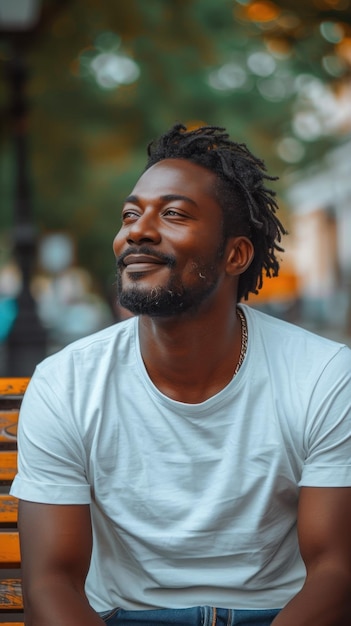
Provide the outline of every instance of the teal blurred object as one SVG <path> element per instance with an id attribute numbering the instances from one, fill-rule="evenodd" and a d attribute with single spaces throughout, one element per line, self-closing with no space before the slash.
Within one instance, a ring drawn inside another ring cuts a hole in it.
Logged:
<path id="1" fill-rule="evenodd" d="M 4 341 L 8 335 L 16 318 L 17 314 L 17 304 L 15 300 L 11 298 L 6 298 L 2 297 L 4 298 L 0 298 L 0 341 Z"/>

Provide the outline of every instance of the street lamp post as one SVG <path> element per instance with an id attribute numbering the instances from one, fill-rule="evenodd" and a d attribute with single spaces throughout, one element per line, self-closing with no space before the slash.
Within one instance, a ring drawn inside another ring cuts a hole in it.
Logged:
<path id="1" fill-rule="evenodd" d="M 14 206 L 14 253 L 22 275 L 22 287 L 17 302 L 18 311 L 16 319 L 6 341 L 5 376 L 31 376 L 36 365 L 46 355 L 46 335 L 37 313 L 36 304 L 31 293 L 30 285 L 36 250 L 36 234 L 32 219 L 32 207 L 29 177 L 28 140 L 27 128 L 28 106 L 26 94 L 26 85 L 28 74 L 21 50 L 21 39 L 34 25 L 38 17 L 38 4 L 36 0 L 0 0 L 0 30 L 10 41 L 12 53 L 7 65 L 6 76 L 10 91 L 10 109 L 15 165 Z"/>

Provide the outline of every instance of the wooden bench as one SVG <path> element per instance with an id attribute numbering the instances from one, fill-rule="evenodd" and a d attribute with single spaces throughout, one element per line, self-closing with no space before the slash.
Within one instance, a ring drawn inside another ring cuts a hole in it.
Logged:
<path id="1" fill-rule="evenodd" d="M 9 495 L 9 488 L 16 472 L 17 460 L 17 427 L 19 410 L 24 392 L 29 382 L 29 378 L 0 378 L 0 623 L 4 626 L 23 626 L 23 606 L 21 584 L 19 539 L 17 529 L 17 500 Z"/>

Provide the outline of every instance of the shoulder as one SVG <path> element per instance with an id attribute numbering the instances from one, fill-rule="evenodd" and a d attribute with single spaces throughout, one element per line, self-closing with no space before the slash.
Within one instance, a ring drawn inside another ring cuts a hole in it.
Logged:
<path id="1" fill-rule="evenodd" d="M 251 330 L 256 337 L 266 338 L 270 340 L 274 337 L 276 342 L 280 341 L 287 341 L 287 344 L 282 344 L 281 347 L 287 346 L 292 347 L 291 342 L 295 347 L 296 351 L 305 348 L 320 351 L 331 355 L 343 350 L 351 355 L 351 349 L 344 344 L 327 338 L 305 329 L 295 324 L 274 317 L 245 304 L 240 305 L 246 316 Z"/>
<path id="2" fill-rule="evenodd" d="M 351 349 L 344 344 L 329 339 L 290 323 L 266 314 L 247 305 L 241 305 L 247 319 L 251 348 L 257 358 L 261 355 L 269 363 L 269 367 L 281 372 L 288 371 L 291 377 L 296 375 L 296 380 L 306 377 L 311 383 L 312 379 L 317 380 L 323 372 L 333 370 L 333 375 L 351 376 Z"/>
<path id="3" fill-rule="evenodd" d="M 27 416 L 32 414 L 51 415 L 65 415 L 65 421 L 80 419 L 88 423 L 95 410 L 99 412 L 114 386 L 125 384 L 125 379 L 129 371 L 134 371 L 136 361 L 135 338 L 136 317 L 125 321 L 121 322 L 70 344 L 60 351 L 48 357 L 38 365 L 31 379 L 22 403 L 21 414 Z"/>
<path id="4" fill-rule="evenodd" d="M 45 379 L 53 385 L 59 381 L 67 386 L 68 382 L 79 381 L 80 386 L 84 386 L 88 379 L 101 380 L 111 368 L 135 358 L 134 354 L 136 317 L 117 323 L 96 333 L 80 339 L 68 345 L 58 352 L 48 357 L 38 365 L 33 376 L 33 380 Z"/>

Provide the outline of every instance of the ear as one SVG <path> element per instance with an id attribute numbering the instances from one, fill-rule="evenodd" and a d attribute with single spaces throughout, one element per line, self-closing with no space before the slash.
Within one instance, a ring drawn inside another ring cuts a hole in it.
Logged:
<path id="1" fill-rule="evenodd" d="M 252 242 L 247 237 L 239 236 L 240 237 L 230 238 L 228 245 L 229 247 L 227 255 L 226 272 L 232 276 L 237 276 L 245 272 L 250 265 L 254 257 L 254 248 Z"/>

